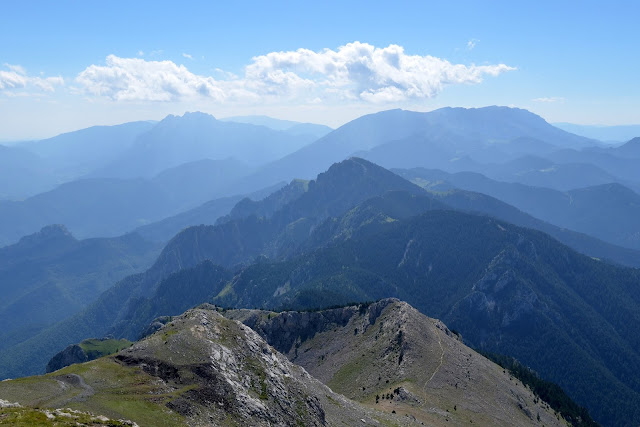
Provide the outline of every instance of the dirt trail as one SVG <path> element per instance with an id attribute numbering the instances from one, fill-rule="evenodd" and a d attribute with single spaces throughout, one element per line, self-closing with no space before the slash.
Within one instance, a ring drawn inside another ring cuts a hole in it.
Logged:
<path id="1" fill-rule="evenodd" d="M 82 377 L 76 374 L 68 374 L 55 377 L 56 380 L 60 382 L 66 386 L 70 386 L 76 388 L 81 388 L 82 390 L 79 394 L 70 399 L 69 398 L 65 403 L 73 401 L 83 401 L 94 394 L 95 394 L 95 390 L 90 386 L 86 383 Z"/>
<path id="2" fill-rule="evenodd" d="M 427 394 L 426 389 L 431 380 L 432 380 L 442 366 L 444 362 L 445 351 L 442 342 L 440 329 L 434 324 L 434 328 L 436 332 L 438 339 L 438 343 L 441 350 L 440 361 L 438 365 L 432 374 L 429 378 L 425 383 L 423 387 L 423 395 L 424 401 L 422 405 L 423 407 L 426 403 L 427 399 L 426 400 Z"/>

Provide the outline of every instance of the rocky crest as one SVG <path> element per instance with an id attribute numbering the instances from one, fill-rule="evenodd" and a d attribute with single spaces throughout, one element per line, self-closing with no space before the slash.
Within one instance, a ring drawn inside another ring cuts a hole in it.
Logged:
<path id="1" fill-rule="evenodd" d="M 438 320 L 427 318 L 409 305 L 396 299 L 385 299 L 377 302 L 314 312 L 289 312 L 277 313 L 255 310 L 228 310 L 224 315 L 242 321 L 254 329 L 293 362 L 307 369 L 309 373 L 336 391 L 363 404 L 383 411 L 404 414 L 417 424 L 434 425 L 467 424 L 496 425 L 565 425 L 564 421 L 520 383 L 499 367 L 463 344 L 459 336 Z"/>
<path id="2" fill-rule="evenodd" d="M 27 407 L 51 408 L 64 407 L 101 414 L 118 419 L 129 419 L 141 425 L 197 425 L 306 426 L 363 425 L 411 425 L 412 421 L 408 418 L 366 407 L 337 394 L 307 373 L 305 369 L 292 363 L 246 325 L 224 317 L 212 306 L 206 306 L 175 317 L 155 333 L 113 356 L 102 358 L 39 377 L 0 382 L 0 397 Z"/>
<path id="3" fill-rule="evenodd" d="M 78 344 L 71 344 L 62 351 L 55 355 L 48 363 L 46 367 L 46 372 L 48 373 L 56 371 L 70 365 L 80 363 L 86 362 L 89 360 L 86 353 L 84 351 Z"/>

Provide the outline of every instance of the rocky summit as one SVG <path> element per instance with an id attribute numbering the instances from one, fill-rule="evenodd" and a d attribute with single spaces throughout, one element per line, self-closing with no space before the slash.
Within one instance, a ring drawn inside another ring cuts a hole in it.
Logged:
<path id="1" fill-rule="evenodd" d="M 459 337 L 439 321 L 427 318 L 407 304 L 394 299 L 387 299 L 378 302 L 315 312 L 290 312 L 276 313 L 254 310 L 223 310 L 207 304 L 173 318 L 153 334 L 114 355 L 75 365 L 41 376 L 0 382 L 0 397 L 19 406 L 4 410 L 3 415 L 18 417 L 17 408 L 62 408 L 119 420 L 124 419 L 141 426 L 170 425 L 216 426 L 237 425 L 265 426 L 444 425 L 565 425 L 564 420 L 508 373 L 464 345 Z"/>
<path id="2" fill-rule="evenodd" d="M 302 366 L 312 375 L 336 391 L 366 406 L 389 413 L 401 414 L 419 425 L 547 425 L 566 425 L 565 421 L 509 373 L 463 344 L 460 336 L 448 329 L 441 321 L 424 316 L 408 304 L 395 299 L 386 299 L 379 302 L 311 312 L 292 312 L 274 313 L 257 310 L 229 310 L 225 315 L 242 321 L 253 328 L 293 362 Z"/>
<path id="3" fill-rule="evenodd" d="M 193 309 L 174 319 L 154 334 L 115 355 L 68 367 L 44 376 L 24 378 L 0 382 L 0 397 L 27 407 L 70 408 L 115 418 L 131 420 L 141 426 L 170 425 L 240 425 L 264 426 L 381 425 L 411 425 L 410 419 L 396 414 L 389 414 L 366 407 L 335 393 L 319 381 L 310 376 L 305 369 L 292 363 L 268 344 L 253 330 L 239 322 L 225 318 L 214 309 Z"/>

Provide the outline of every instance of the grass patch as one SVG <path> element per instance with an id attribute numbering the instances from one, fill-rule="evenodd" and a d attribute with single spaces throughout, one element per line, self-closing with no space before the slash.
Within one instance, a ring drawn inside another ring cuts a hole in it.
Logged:
<path id="1" fill-rule="evenodd" d="M 81 342 L 79 345 L 87 355 L 89 360 L 90 360 L 116 353 L 123 349 L 130 347 L 133 343 L 125 339 L 115 340 L 117 339 L 107 339 L 103 340 L 99 339 L 88 339 Z"/>

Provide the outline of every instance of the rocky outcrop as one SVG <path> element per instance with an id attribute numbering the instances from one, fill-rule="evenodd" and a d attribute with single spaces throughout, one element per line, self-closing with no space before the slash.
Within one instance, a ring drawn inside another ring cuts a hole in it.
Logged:
<path id="1" fill-rule="evenodd" d="M 289 353 L 295 345 L 313 338 L 316 334 L 337 328 L 344 328 L 356 314 L 361 311 L 367 313 L 369 323 L 374 324 L 377 318 L 388 305 L 399 301 L 393 298 L 389 298 L 370 304 L 363 304 L 319 311 L 297 312 L 268 313 L 263 311 L 251 310 L 232 310 L 225 313 L 227 317 L 240 321 L 260 334 L 271 345 L 284 354 Z"/>
<path id="2" fill-rule="evenodd" d="M 54 356 L 48 363 L 46 367 L 46 372 L 48 373 L 53 372 L 73 364 L 85 362 L 89 360 L 86 353 L 84 351 L 78 344 L 69 345 L 69 346 Z"/>
<path id="3" fill-rule="evenodd" d="M 384 411 L 404 414 L 417 425 L 536 425 L 538 421 L 545 425 L 565 425 L 564 421 L 528 389 L 513 379 L 509 373 L 465 345 L 457 334 L 449 330 L 441 321 L 426 317 L 408 304 L 395 299 L 384 299 L 377 302 L 312 312 L 286 312 L 278 313 L 255 310 L 228 310 L 224 316 L 243 321 L 295 363 L 303 367 L 315 378 L 349 398 Z"/>
<path id="4" fill-rule="evenodd" d="M 54 356 L 48 363 L 46 369 L 47 373 L 53 372 L 73 364 L 87 362 L 116 352 L 131 345 L 131 342 L 124 340 L 115 340 L 110 336 L 100 339 L 88 339 L 76 344 L 70 345 L 62 351 Z"/>
<path id="5" fill-rule="evenodd" d="M 140 339 L 146 338 L 146 337 L 151 335 L 156 332 L 172 319 L 172 316 L 159 316 L 152 321 L 149 325 L 141 334 Z"/>
<path id="6" fill-rule="evenodd" d="M 167 404 L 168 408 L 189 419 L 196 424 L 207 423 L 220 426 L 226 419 L 256 425 L 284 426 L 293 425 L 317 426 L 345 424 L 352 425 L 362 420 L 374 422 L 367 411 L 335 393 L 310 376 L 305 370 L 291 363 L 281 354 L 263 340 L 255 331 L 239 322 L 227 319 L 212 309 L 194 309 L 172 320 L 156 333 L 115 356 L 116 360 L 124 366 L 141 368 L 145 372 L 161 380 L 170 387 L 187 386 L 188 390 Z"/>
<path id="7" fill-rule="evenodd" d="M 225 318 L 212 306 L 204 306 L 173 318 L 157 332 L 115 355 L 88 362 L 80 366 L 67 368 L 63 373 L 54 373 L 24 381 L 20 380 L 0 382 L 0 396 L 9 397 L 25 407 L 52 408 L 66 407 L 77 409 L 89 407 L 106 408 L 108 417 L 129 419 L 142 425 L 232 425 L 271 426 L 414 425 L 407 417 L 383 412 L 357 403 L 334 392 L 265 342 L 256 332 L 242 323 Z"/>

